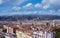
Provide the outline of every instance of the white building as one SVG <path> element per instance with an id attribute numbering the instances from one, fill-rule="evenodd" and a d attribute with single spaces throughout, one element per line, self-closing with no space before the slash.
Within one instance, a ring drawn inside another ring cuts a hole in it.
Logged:
<path id="1" fill-rule="evenodd" d="M 44 30 L 45 31 L 42 30 L 40 31 L 34 31 L 33 34 L 33 38 L 53 38 L 53 32 Z"/>

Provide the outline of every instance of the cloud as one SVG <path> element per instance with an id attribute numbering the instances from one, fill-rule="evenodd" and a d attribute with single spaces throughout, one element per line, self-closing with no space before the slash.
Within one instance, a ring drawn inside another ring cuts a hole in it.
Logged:
<path id="1" fill-rule="evenodd" d="M 5 4 L 8 3 L 6 4 L 10 3 L 11 0 L 0 0 L 0 4 Z"/>
<path id="2" fill-rule="evenodd" d="M 33 8 L 36 9 L 34 8 L 39 8 L 40 10 L 40 8 L 45 10 L 49 9 L 53 10 L 57 10 L 56 11 L 60 9 L 60 0 L 42 0 L 42 2 L 40 3 L 36 3 L 35 5 L 31 3 L 26 4 L 28 5 L 22 6 L 27 9 Z"/>
<path id="3" fill-rule="evenodd" d="M 30 3 L 26 4 L 24 7 L 23 5 L 23 9 L 27 9 L 25 10 L 31 9 L 35 9 L 33 10 L 38 9 L 46 9 L 50 8 L 50 7 L 49 3 L 48 5 L 44 5 L 40 3 L 32 4 L 33 3 Z"/>
<path id="4" fill-rule="evenodd" d="M 21 9 L 21 7 L 15 6 L 11 8 L 16 11 L 17 11 Z"/>
<path id="5" fill-rule="evenodd" d="M 3 0 L 0 0 L 0 4 L 4 3 L 3 2 Z"/>
<path id="6" fill-rule="evenodd" d="M 33 4 L 31 3 L 29 3 L 24 6 L 23 7 L 23 8 L 28 9 L 32 8 L 33 6 Z"/>
<path id="7" fill-rule="evenodd" d="M 36 6 L 34 7 L 38 8 L 42 8 L 42 4 L 38 3 L 34 5 Z"/>
<path id="8" fill-rule="evenodd" d="M 25 1 L 28 1 L 28 0 L 0 0 L 0 4 L 4 4 L 3 6 L 4 7 L 4 5 L 5 5 L 6 8 L 4 8 L 3 12 L 13 12 L 13 14 L 52 14 L 57 12 L 57 13 L 60 12 L 60 0 L 42 0 L 42 2 L 41 3 L 35 3 L 35 4 L 33 2 L 30 3 Z M 26 2 L 26 4 L 23 4 L 22 6 L 20 6 L 23 3 Z M 6 3 L 7 5 L 5 5 Z M 18 12 L 16 13 L 16 11 Z M 21 13 L 22 10 L 22 13 Z M 8 5 L 10 5 L 8 6 Z M 12 5 L 12 6 L 11 5 Z M 7 7 L 6 7 L 7 6 Z M 11 7 L 10 6 L 11 6 Z M 6 10 L 5 10 L 6 9 Z M 14 13 L 15 12 L 15 13 Z"/>
<path id="9" fill-rule="evenodd" d="M 18 5 L 23 4 L 21 3 L 28 1 L 26 0 L 13 0 L 15 1 L 14 5 Z"/>
<path id="10" fill-rule="evenodd" d="M 58 11 L 60 12 L 60 8 Z"/>
<path id="11" fill-rule="evenodd" d="M 26 0 L 0 0 L 0 4 L 4 3 L 5 4 L 16 5 L 14 6 L 19 5 L 22 3 L 28 1 Z"/>
<path id="12" fill-rule="evenodd" d="M 27 3 L 24 7 L 23 5 L 23 9 L 26 10 L 37 10 L 42 9 L 42 4 L 38 3 L 35 4 L 31 3 Z"/>
<path id="13" fill-rule="evenodd" d="M 34 11 L 25 11 L 21 12 L 13 12 L 9 14 L 15 14 L 24 15 L 35 14 L 37 13 Z"/>
<path id="14" fill-rule="evenodd" d="M 59 10 L 60 9 L 60 0 L 42 0 L 42 3 L 44 6 L 48 7 L 54 10 Z M 48 6 L 48 5 L 50 5 Z M 50 7 L 49 6 L 50 6 Z"/>
<path id="15" fill-rule="evenodd" d="M 49 10 L 49 14 L 53 14 L 57 12 L 54 10 Z"/>
<path id="16" fill-rule="evenodd" d="M 44 4 L 43 9 L 47 9 L 51 6 L 48 5 L 45 5 Z"/>

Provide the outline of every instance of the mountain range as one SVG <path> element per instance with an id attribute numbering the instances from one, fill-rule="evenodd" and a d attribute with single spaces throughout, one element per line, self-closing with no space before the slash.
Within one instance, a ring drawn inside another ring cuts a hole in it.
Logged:
<path id="1" fill-rule="evenodd" d="M 0 21 L 13 21 L 22 20 L 20 21 L 27 20 L 59 20 L 60 18 L 60 16 L 56 15 L 12 15 L 10 16 L 0 16 Z"/>

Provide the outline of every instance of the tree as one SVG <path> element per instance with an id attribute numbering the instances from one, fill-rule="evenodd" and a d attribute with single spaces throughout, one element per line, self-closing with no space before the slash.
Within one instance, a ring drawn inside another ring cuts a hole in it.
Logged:
<path id="1" fill-rule="evenodd" d="M 0 29 L 4 27 L 2 26 L 0 26 Z"/>
<path id="2" fill-rule="evenodd" d="M 54 38 L 60 38 L 60 28 L 56 29 L 53 30 L 56 32 L 55 35 L 56 37 Z"/>
<path id="3" fill-rule="evenodd" d="M 5 36 L 1 36 L 0 34 L 0 38 L 5 38 Z"/>

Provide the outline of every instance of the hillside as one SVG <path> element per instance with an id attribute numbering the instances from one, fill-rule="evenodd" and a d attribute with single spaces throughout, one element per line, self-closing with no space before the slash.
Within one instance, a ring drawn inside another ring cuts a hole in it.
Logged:
<path id="1" fill-rule="evenodd" d="M 60 16 L 54 15 L 12 15 L 10 16 L 0 16 L 0 21 L 12 21 L 23 20 L 21 21 L 26 20 L 34 20 L 32 19 L 39 20 L 53 20 L 57 19 L 55 20 L 60 19 Z"/>

